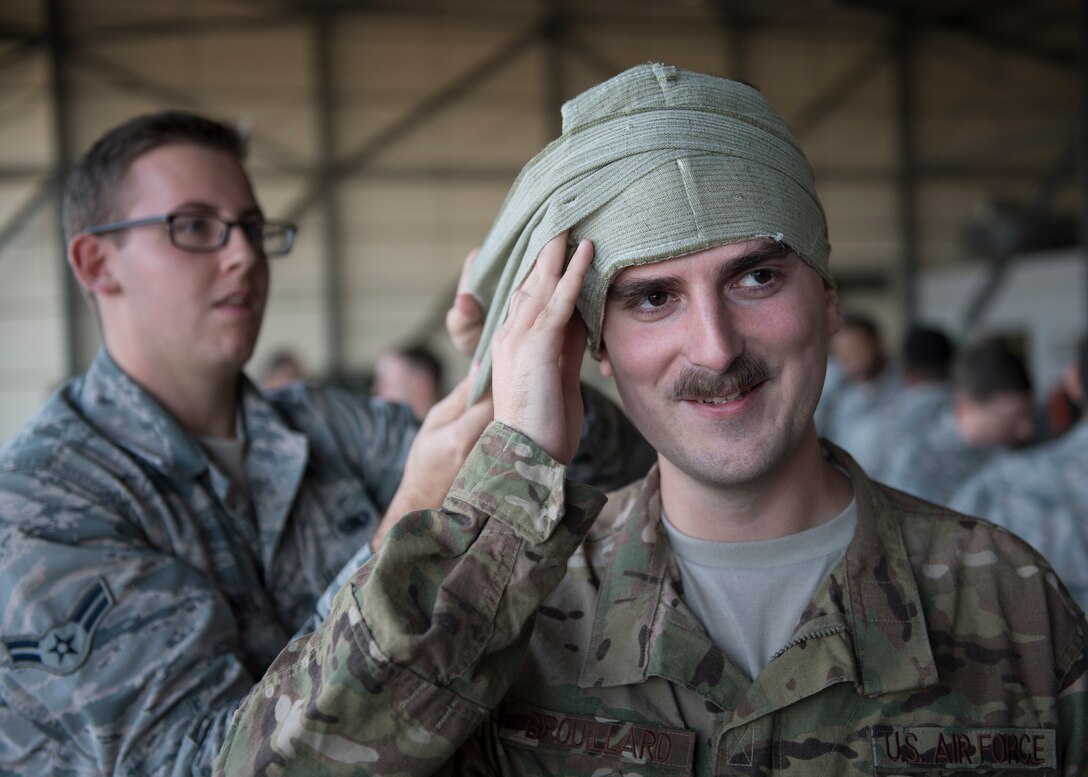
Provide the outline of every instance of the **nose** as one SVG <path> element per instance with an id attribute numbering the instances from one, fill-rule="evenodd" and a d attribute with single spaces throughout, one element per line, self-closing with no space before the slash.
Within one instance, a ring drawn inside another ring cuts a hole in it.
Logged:
<path id="1" fill-rule="evenodd" d="M 744 339 L 737 327 L 733 315 L 724 300 L 716 294 L 693 300 L 689 311 L 686 350 L 690 364 L 718 373 L 724 373 L 744 349 Z"/>
<path id="2" fill-rule="evenodd" d="M 225 268 L 228 272 L 247 272 L 254 267 L 267 260 L 262 251 L 255 245 L 241 225 L 236 224 L 231 228 L 227 242 L 223 249 Z"/>

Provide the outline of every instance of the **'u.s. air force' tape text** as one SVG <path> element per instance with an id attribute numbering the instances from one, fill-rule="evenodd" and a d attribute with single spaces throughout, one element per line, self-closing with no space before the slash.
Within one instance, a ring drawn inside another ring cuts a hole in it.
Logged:
<path id="1" fill-rule="evenodd" d="M 978 728 L 943 727 L 900 727 L 874 726 L 871 730 L 875 766 L 879 768 L 894 768 L 903 771 L 953 767 L 1003 769 L 1055 769 L 1057 762 L 1055 730 L 1048 729 Z"/>

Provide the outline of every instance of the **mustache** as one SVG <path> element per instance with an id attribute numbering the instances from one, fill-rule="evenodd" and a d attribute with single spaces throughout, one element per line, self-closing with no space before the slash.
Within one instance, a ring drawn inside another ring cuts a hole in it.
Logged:
<path id="1" fill-rule="evenodd" d="M 687 368 L 676 377 L 670 391 L 670 398 L 674 400 L 702 399 L 726 396 L 736 393 L 742 393 L 771 377 L 771 371 L 768 365 L 758 357 L 742 354 L 732 362 L 727 370 L 721 373 L 695 368 Z"/>

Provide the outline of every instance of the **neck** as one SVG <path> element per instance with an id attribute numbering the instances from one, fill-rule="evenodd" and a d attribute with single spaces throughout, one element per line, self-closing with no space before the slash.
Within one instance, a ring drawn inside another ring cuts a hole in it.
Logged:
<path id="1" fill-rule="evenodd" d="M 122 370 L 160 403 L 187 433 L 195 437 L 234 437 L 236 433 L 236 417 L 241 374 L 236 372 L 208 373 L 183 369 L 167 370 L 146 368 L 138 359 L 119 358 L 111 350 L 110 355 Z"/>
<path id="2" fill-rule="evenodd" d="M 802 444 L 794 454 L 775 469 L 750 482 L 726 485 L 694 481 L 659 455 L 662 506 L 671 523 L 684 534 L 701 539 L 723 542 L 746 542 L 786 536 L 814 527 L 832 519 L 846 508 L 852 497 L 852 488 L 848 479 L 822 456 L 814 427 L 811 427 Z"/>

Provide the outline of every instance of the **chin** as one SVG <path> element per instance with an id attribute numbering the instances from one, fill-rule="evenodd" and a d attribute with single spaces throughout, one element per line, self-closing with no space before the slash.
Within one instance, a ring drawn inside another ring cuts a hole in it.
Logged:
<path id="1" fill-rule="evenodd" d="M 225 369 L 229 369 L 241 372 L 252 356 L 255 349 L 253 344 L 245 345 L 240 344 L 237 347 L 229 348 L 220 354 L 219 363 Z"/>
<path id="2" fill-rule="evenodd" d="M 708 451 L 703 457 L 681 456 L 673 461 L 684 466 L 677 467 L 688 473 L 690 477 L 710 485 L 731 488 L 741 487 L 761 481 L 784 469 L 799 451 L 803 439 L 795 439 L 789 435 L 774 439 L 740 445 L 728 450 Z"/>

